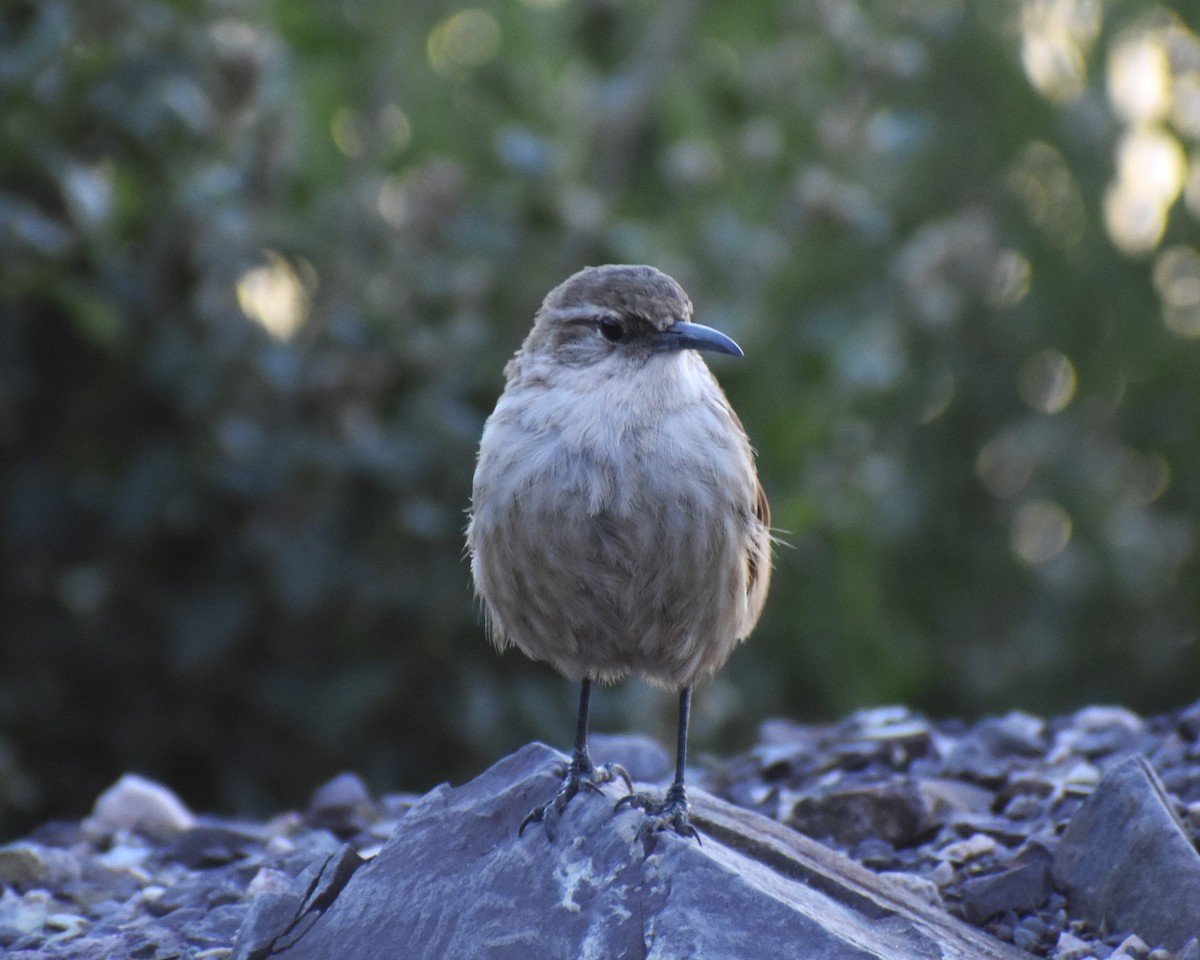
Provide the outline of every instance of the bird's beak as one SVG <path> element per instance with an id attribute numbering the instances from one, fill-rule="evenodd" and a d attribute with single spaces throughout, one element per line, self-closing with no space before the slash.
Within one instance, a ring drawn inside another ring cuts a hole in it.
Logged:
<path id="1" fill-rule="evenodd" d="M 659 332 L 653 337 L 654 348 L 658 351 L 671 351 L 689 349 L 709 351 L 727 354 L 738 357 L 743 357 L 744 353 L 737 343 L 728 336 L 713 328 L 693 322 L 677 321 L 665 330 Z"/>

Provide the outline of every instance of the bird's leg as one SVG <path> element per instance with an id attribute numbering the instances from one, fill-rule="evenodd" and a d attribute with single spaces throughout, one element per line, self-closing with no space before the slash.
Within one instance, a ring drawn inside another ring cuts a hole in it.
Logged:
<path id="1" fill-rule="evenodd" d="M 521 823 L 518 833 L 519 837 L 530 824 L 540 822 L 544 823 L 547 835 L 552 842 L 555 838 L 557 823 L 570 801 L 582 787 L 601 794 L 600 785 L 619 777 L 624 781 L 628 789 L 633 789 L 627 771 L 617 764 L 594 765 L 590 757 L 587 747 L 589 708 L 592 679 L 586 677 L 581 683 L 575 742 L 571 760 L 563 773 L 561 786 L 549 802 L 530 811 Z"/>
<path id="2" fill-rule="evenodd" d="M 653 833 L 669 828 L 679 835 L 700 841 L 700 836 L 691 823 L 684 782 L 685 776 L 687 737 L 690 709 L 691 687 L 686 687 L 680 692 L 676 767 L 674 780 L 661 801 L 648 794 L 632 793 L 618 802 L 616 810 L 637 806 L 649 815 L 637 831 L 637 839 L 645 843 Z"/>

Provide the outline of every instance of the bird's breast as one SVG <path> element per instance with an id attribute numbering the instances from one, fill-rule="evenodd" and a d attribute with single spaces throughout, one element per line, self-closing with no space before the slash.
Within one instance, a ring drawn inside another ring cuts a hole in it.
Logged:
<path id="1" fill-rule="evenodd" d="M 599 378 L 585 390 L 569 385 L 539 386 L 507 391 L 485 429 L 479 457 L 493 462 L 511 497 L 553 492 L 558 510 L 618 516 L 636 515 L 667 501 L 683 506 L 723 495 L 749 500 L 754 483 L 749 445 L 717 385 L 701 361 L 696 360 L 697 369 L 681 364 L 671 377 L 649 377 L 631 384 L 620 378 Z"/>

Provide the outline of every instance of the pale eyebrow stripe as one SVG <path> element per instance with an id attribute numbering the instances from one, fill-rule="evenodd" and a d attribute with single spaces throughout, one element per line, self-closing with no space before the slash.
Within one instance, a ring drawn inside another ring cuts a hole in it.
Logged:
<path id="1" fill-rule="evenodd" d="M 620 318 L 616 313 L 609 309 L 592 304 L 582 304 L 577 306 L 561 310 L 557 313 L 560 319 L 567 322 L 593 322 L 608 317 L 620 320 Z"/>

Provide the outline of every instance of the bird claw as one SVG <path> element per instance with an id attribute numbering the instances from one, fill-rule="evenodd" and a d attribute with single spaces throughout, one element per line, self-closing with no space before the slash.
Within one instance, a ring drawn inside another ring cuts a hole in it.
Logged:
<path id="1" fill-rule="evenodd" d="M 552 798 L 544 805 L 532 809 L 519 826 L 518 837 L 522 837 L 526 828 L 534 823 L 543 823 L 548 839 L 552 842 L 556 840 L 557 825 L 568 804 L 582 788 L 603 796 L 601 785 L 619 778 L 625 783 L 627 789 L 633 789 L 629 774 L 618 764 L 593 765 L 589 762 L 585 764 L 573 760 L 562 773 L 562 783 Z"/>
<path id="2" fill-rule="evenodd" d="M 636 807 L 644 811 L 648 815 L 637 831 L 635 837 L 648 851 L 652 848 L 654 835 L 668 829 L 685 838 L 692 839 L 702 845 L 700 834 L 690 822 L 690 806 L 682 789 L 672 786 L 661 801 L 648 794 L 632 793 L 619 800 L 614 808 L 614 812 Z"/>

